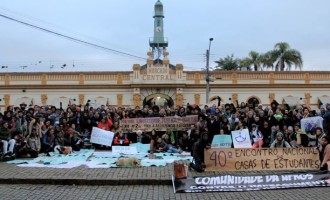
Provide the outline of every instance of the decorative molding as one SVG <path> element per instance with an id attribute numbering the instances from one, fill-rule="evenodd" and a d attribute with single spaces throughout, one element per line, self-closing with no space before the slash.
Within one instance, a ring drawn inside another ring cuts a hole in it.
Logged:
<path id="1" fill-rule="evenodd" d="M 178 106 L 182 106 L 184 97 L 182 93 L 177 93 L 176 96 L 176 105 Z"/>
<path id="2" fill-rule="evenodd" d="M 232 93 L 232 102 L 235 106 L 235 107 L 239 106 L 237 104 L 238 98 L 238 94 L 236 93 Z"/>
<path id="3" fill-rule="evenodd" d="M 274 99 L 275 101 L 275 93 L 269 93 L 269 98 L 270 104 Z"/>
<path id="4" fill-rule="evenodd" d="M 5 105 L 5 109 L 6 108 L 10 105 L 10 95 L 9 94 L 5 94 L 4 97 L 5 104 L 4 102 Z"/>

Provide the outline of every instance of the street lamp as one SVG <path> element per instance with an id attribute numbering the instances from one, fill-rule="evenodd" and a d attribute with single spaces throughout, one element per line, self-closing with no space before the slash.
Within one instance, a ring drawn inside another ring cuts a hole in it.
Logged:
<path id="1" fill-rule="evenodd" d="M 209 47 L 207 51 L 206 49 L 206 79 L 205 77 L 206 83 L 206 104 L 208 103 L 209 99 L 209 94 L 210 90 L 209 86 L 210 80 L 209 62 L 210 53 L 211 43 L 213 40 L 213 38 L 210 38 L 209 41 Z"/>

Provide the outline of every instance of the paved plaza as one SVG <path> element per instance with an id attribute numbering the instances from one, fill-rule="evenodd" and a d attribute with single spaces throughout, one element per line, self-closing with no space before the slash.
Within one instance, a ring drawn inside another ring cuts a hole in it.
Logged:
<path id="1" fill-rule="evenodd" d="M 19 167 L 15 165 L 2 162 L 0 165 L 0 189 L 1 199 L 323 199 L 330 194 L 329 188 L 311 188 L 261 191 L 237 192 L 201 193 L 195 194 L 191 193 L 179 194 L 174 194 L 171 179 L 172 174 L 173 164 L 169 164 L 165 167 L 118 168 L 100 169 L 92 169 L 81 166 L 77 168 L 67 169 Z M 258 174 L 269 174 L 272 172 L 262 171 L 250 172 L 228 173 L 237 175 Z M 220 174 L 226 174 L 222 173 L 209 172 L 203 173 L 189 172 L 188 175 L 193 176 L 201 176 Z"/>

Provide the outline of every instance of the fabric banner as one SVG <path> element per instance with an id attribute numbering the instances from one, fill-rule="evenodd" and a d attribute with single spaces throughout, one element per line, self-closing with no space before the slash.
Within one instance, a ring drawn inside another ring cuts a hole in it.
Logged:
<path id="1" fill-rule="evenodd" d="M 212 141 L 211 148 L 231 148 L 232 143 L 232 139 L 230 135 L 215 135 Z"/>
<path id="2" fill-rule="evenodd" d="M 198 116 L 196 115 L 190 115 L 192 116 L 180 117 L 166 117 L 144 118 L 135 118 L 125 119 L 121 120 L 121 124 L 124 130 L 130 130 L 135 131 L 139 130 L 150 131 L 154 129 L 155 129 L 159 131 L 165 131 L 169 129 L 176 130 L 184 130 L 189 129 L 191 124 L 195 124 L 198 120 Z"/>
<path id="3" fill-rule="evenodd" d="M 315 131 L 317 127 L 321 127 L 323 130 L 323 118 L 319 116 L 315 117 L 310 117 L 302 119 L 301 120 L 301 129 L 306 132 L 316 133 L 315 132 Z"/>
<path id="4" fill-rule="evenodd" d="M 321 172 L 316 173 L 301 173 L 289 174 L 267 175 L 258 175 L 236 176 L 230 175 L 199 177 L 193 177 L 182 179 L 175 179 L 174 176 L 172 178 L 174 193 L 187 193 L 210 192 L 218 192 L 222 191 L 227 192 L 260 190 L 281 189 L 295 188 L 318 187 L 330 187 L 330 174 Z"/>
<path id="5" fill-rule="evenodd" d="M 312 147 L 306 148 L 242 148 L 238 149 L 234 148 L 228 149 L 211 149 L 205 150 L 205 157 L 206 171 L 245 171 L 268 170 L 317 170 L 320 168 L 319 151 Z"/>
<path id="6" fill-rule="evenodd" d="M 242 130 L 234 131 L 230 132 L 232 133 L 232 137 L 234 148 L 251 148 L 252 146 L 250 138 L 249 130 L 248 129 L 244 129 Z"/>
<path id="7" fill-rule="evenodd" d="M 112 142 L 114 137 L 114 133 L 112 132 L 101 129 L 94 127 L 93 126 L 90 142 L 93 143 L 102 145 L 111 146 L 112 144 Z"/>

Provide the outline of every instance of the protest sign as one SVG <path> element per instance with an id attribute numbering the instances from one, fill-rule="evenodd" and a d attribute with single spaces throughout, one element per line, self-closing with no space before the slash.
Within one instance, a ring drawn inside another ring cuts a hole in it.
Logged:
<path id="1" fill-rule="evenodd" d="M 191 124 L 195 124 L 198 120 L 198 116 L 196 115 L 189 115 L 191 116 L 181 117 L 174 116 L 172 117 L 163 117 L 141 118 L 135 118 L 125 119 L 121 120 L 121 124 L 123 129 L 126 130 L 131 130 L 135 131 L 140 130 L 150 131 L 154 129 L 158 130 L 159 131 L 166 131 L 167 129 L 178 130 L 182 130 L 189 129 Z"/>
<path id="2" fill-rule="evenodd" d="M 251 175 L 241 176 L 227 175 L 199 177 L 195 177 L 180 179 L 172 178 L 174 193 L 186 193 L 209 192 L 220 192 L 222 191 L 227 192 L 244 191 L 259 190 L 280 189 L 295 188 L 318 187 L 330 187 L 330 174 L 327 174 L 320 172 L 317 173 L 300 173 L 288 174 L 266 175 Z"/>
<path id="3" fill-rule="evenodd" d="M 317 127 L 321 127 L 323 130 L 323 118 L 319 116 L 315 117 L 310 117 L 302 119 L 301 120 L 301 129 L 306 132 L 315 133 L 315 131 Z"/>
<path id="4" fill-rule="evenodd" d="M 232 143 L 232 139 L 230 135 L 215 135 L 212 141 L 211 148 L 231 148 Z"/>
<path id="5" fill-rule="evenodd" d="M 137 148 L 134 146 L 113 146 L 112 149 L 112 153 L 128 154 L 137 154 Z"/>
<path id="6" fill-rule="evenodd" d="M 113 141 L 114 135 L 114 133 L 112 132 L 101 129 L 94 127 L 93 126 L 90 142 L 93 143 L 102 145 L 111 146 Z"/>
<path id="7" fill-rule="evenodd" d="M 251 148 L 252 146 L 250 138 L 249 131 L 248 129 L 244 129 L 242 130 L 232 131 L 232 139 L 234 146 L 234 148 Z"/>
<path id="8" fill-rule="evenodd" d="M 246 171 L 269 170 L 319 170 L 320 166 L 319 153 L 314 147 L 310 147 L 308 148 L 243 148 L 221 149 L 211 149 L 205 150 L 205 156 L 204 156 L 206 167 L 206 171 Z"/>

